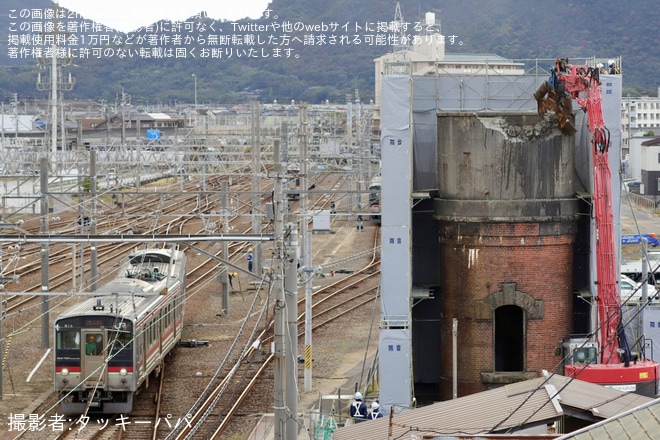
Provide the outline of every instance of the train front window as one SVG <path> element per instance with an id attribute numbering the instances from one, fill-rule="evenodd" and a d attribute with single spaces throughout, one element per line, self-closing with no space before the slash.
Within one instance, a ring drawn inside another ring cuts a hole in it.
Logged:
<path id="1" fill-rule="evenodd" d="M 57 331 L 56 346 L 57 349 L 80 349 L 80 340 L 81 338 L 79 329 L 61 329 Z"/>
<path id="2" fill-rule="evenodd" d="M 118 331 L 114 332 L 111 332 L 109 336 L 109 343 L 111 347 L 111 352 L 115 353 L 122 350 L 130 350 L 132 347 L 132 337 L 130 332 Z"/>
<path id="3" fill-rule="evenodd" d="M 380 192 L 380 188 L 370 188 L 369 199 L 369 203 L 370 205 L 379 204 Z"/>
<path id="4" fill-rule="evenodd" d="M 100 355 L 103 350 L 103 333 L 87 333 L 86 338 L 85 351 L 86 355 L 95 356 Z"/>

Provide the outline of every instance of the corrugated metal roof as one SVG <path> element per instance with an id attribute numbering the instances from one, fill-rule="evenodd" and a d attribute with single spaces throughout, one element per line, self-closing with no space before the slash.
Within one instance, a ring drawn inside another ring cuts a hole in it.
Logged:
<path id="1" fill-rule="evenodd" d="M 562 416 L 565 410 L 589 412 L 600 418 L 610 417 L 652 401 L 651 398 L 611 389 L 558 375 L 551 375 L 547 381 L 543 378 L 534 379 L 459 398 L 455 400 L 440 402 L 427 406 L 393 415 L 393 438 L 397 438 L 409 432 L 430 435 L 472 435 L 488 433 L 505 432 L 509 429 L 527 425 L 531 426 L 551 422 Z M 359 439 L 364 440 L 388 438 L 389 416 L 380 419 L 368 421 L 338 429 L 333 436 L 333 440 L 348 440 Z"/>
<path id="2" fill-rule="evenodd" d="M 612 418 L 610 418 L 569 434 L 557 438 L 557 440 L 606 440 L 633 439 L 637 440 L 652 439 L 657 439 L 660 435 L 660 399 L 657 399 Z"/>
<path id="3" fill-rule="evenodd" d="M 660 145 L 660 137 L 655 137 L 655 138 L 642 142 L 641 146 L 656 146 Z"/>

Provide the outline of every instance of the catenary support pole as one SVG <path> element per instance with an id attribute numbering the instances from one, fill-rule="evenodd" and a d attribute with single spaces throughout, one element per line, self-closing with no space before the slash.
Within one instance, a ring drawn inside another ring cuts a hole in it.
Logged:
<path id="1" fill-rule="evenodd" d="M 252 228 L 252 233 L 259 233 L 261 228 L 261 176 L 260 168 L 261 164 L 260 157 L 261 153 L 260 128 L 260 104 L 256 101 L 251 101 L 251 128 L 252 140 L 251 144 L 252 150 L 252 200 L 251 204 Z M 262 247 L 259 243 L 255 243 L 253 247 L 253 271 L 257 276 L 261 276 L 262 266 Z"/>
<path id="2" fill-rule="evenodd" d="M 91 196 L 90 205 L 91 214 L 90 225 L 90 233 L 93 237 L 97 232 L 97 191 L 96 187 L 97 183 L 96 155 L 96 151 L 92 150 L 90 153 L 90 192 Z M 90 271 L 91 275 L 90 286 L 90 291 L 96 291 L 98 276 L 98 264 L 97 259 L 98 251 L 96 242 L 90 242 Z"/>
<path id="3" fill-rule="evenodd" d="M 272 279 L 274 294 L 274 340 L 272 349 L 274 357 L 274 380 L 275 384 L 274 395 L 274 440 L 284 440 L 286 436 L 286 428 L 287 410 L 285 406 L 286 372 L 285 312 L 283 264 L 285 250 L 283 240 L 284 224 L 283 171 L 279 157 L 279 142 L 274 142 L 273 169 L 275 177 L 273 197 L 274 221 L 274 237 L 273 250 Z"/>
<path id="4" fill-rule="evenodd" d="M 452 324 L 452 367 L 453 371 L 452 378 L 452 393 L 453 399 L 457 399 L 457 340 L 458 324 L 458 320 L 454 317 Z"/>
<path id="5" fill-rule="evenodd" d="M 305 290 L 305 308 L 304 341 L 305 346 L 304 357 L 304 387 L 305 391 L 311 391 L 312 387 L 312 333 L 311 329 L 312 323 L 312 279 L 313 275 L 311 247 L 311 233 L 309 230 L 308 217 L 309 195 L 307 191 L 308 186 L 307 141 L 307 130 L 308 126 L 307 117 L 307 107 L 304 103 L 301 107 L 301 126 L 303 130 L 301 142 L 301 174 L 300 178 L 301 185 L 300 216 L 300 228 L 303 246 L 301 254 L 303 262 L 303 271 Z"/>
<path id="6" fill-rule="evenodd" d="M 287 440 L 296 440 L 298 432 L 298 392 L 297 385 L 298 381 L 297 366 L 298 351 L 297 346 L 297 304 L 298 298 L 297 289 L 298 243 L 298 231 L 294 216 L 288 216 L 288 220 L 285 226 L 286 259 L 284 263 L 285 277 L 284 285 L 287 316 L 286 347 L 288 348 L 286 363 L 287 368 L 286 375 L 286 386 L 285 399 L 288 415 L 286 426 Z"/>
<path id="7" fill-rule="evenodd" d="M 41 213 L 41 227 L 40 232 L 47 236 L 49 227 L 48 222 L 49 207 L 48 200 L 48 158 L 43 156 L 40 160 L 40 183 L 41 201 L 40 205 Z M 49 346 L 49 304 L 47 295 L 42 295 L 41 320 L 41 347 L 46 350 Z M 47 243 L 43 243 L 40 248 L 41 260 L 41 291 L 45 293 L 49 288 L 49 273 L 48 269 L 49 251 L 49 247 Z"/>
<path id="8" fill-rule="evenodd" d="M 225 265 L 225 269 L 223 273 L 221 281 L 222 283 L 222 315 L 226 317 L 229 313 L 229 272 L 231 268 Z M 221 184 L 223 221 L 222 230 L 225 234 L 229 232 L 229 221 L 228 190 L 228 182 L 224 180 Z M 228 242 L 222 242 L 222 255 L 224 259 L 229 260 L 229 249 Z"/>

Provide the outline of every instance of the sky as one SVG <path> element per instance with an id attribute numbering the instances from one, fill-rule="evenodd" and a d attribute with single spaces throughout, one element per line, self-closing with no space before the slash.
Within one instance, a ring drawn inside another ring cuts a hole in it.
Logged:
<path id="1" fill-rule="evenodd" d="M 247 17 L 255 19 L 261 17 L 271 0 L 124 0 L 59 0 L 59 5 L 76 12 L 85 18 L 89 19 L 123 32 L 128 32 L 163 19 L 174 21 L 182 20 L 195 15 L 201 11 L 206 11 L 209 17 L 218 20 L 235 20 Z"/>

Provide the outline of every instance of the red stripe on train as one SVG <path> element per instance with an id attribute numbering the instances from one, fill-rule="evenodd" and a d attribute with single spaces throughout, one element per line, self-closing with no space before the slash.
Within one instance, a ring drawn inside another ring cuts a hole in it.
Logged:
<path id="1" fill-rule="evenodd" d="M 122 368 L 126 369 L 127 373 L 132 373 L 133 371 L 133 367 L 131 366 L 108 366 L 108 373 L 119 373 Z"/>
<path id="2" fill-rule="evenodd" d="M 61 373 L 62 369 L 66 368 L 67 369 L 69 370 L 69 373 L 80 373 L 81 371 L 81 367 L 79 366 L 56 366 L 55 370 L 57 374 L 58 373 Z"/>

